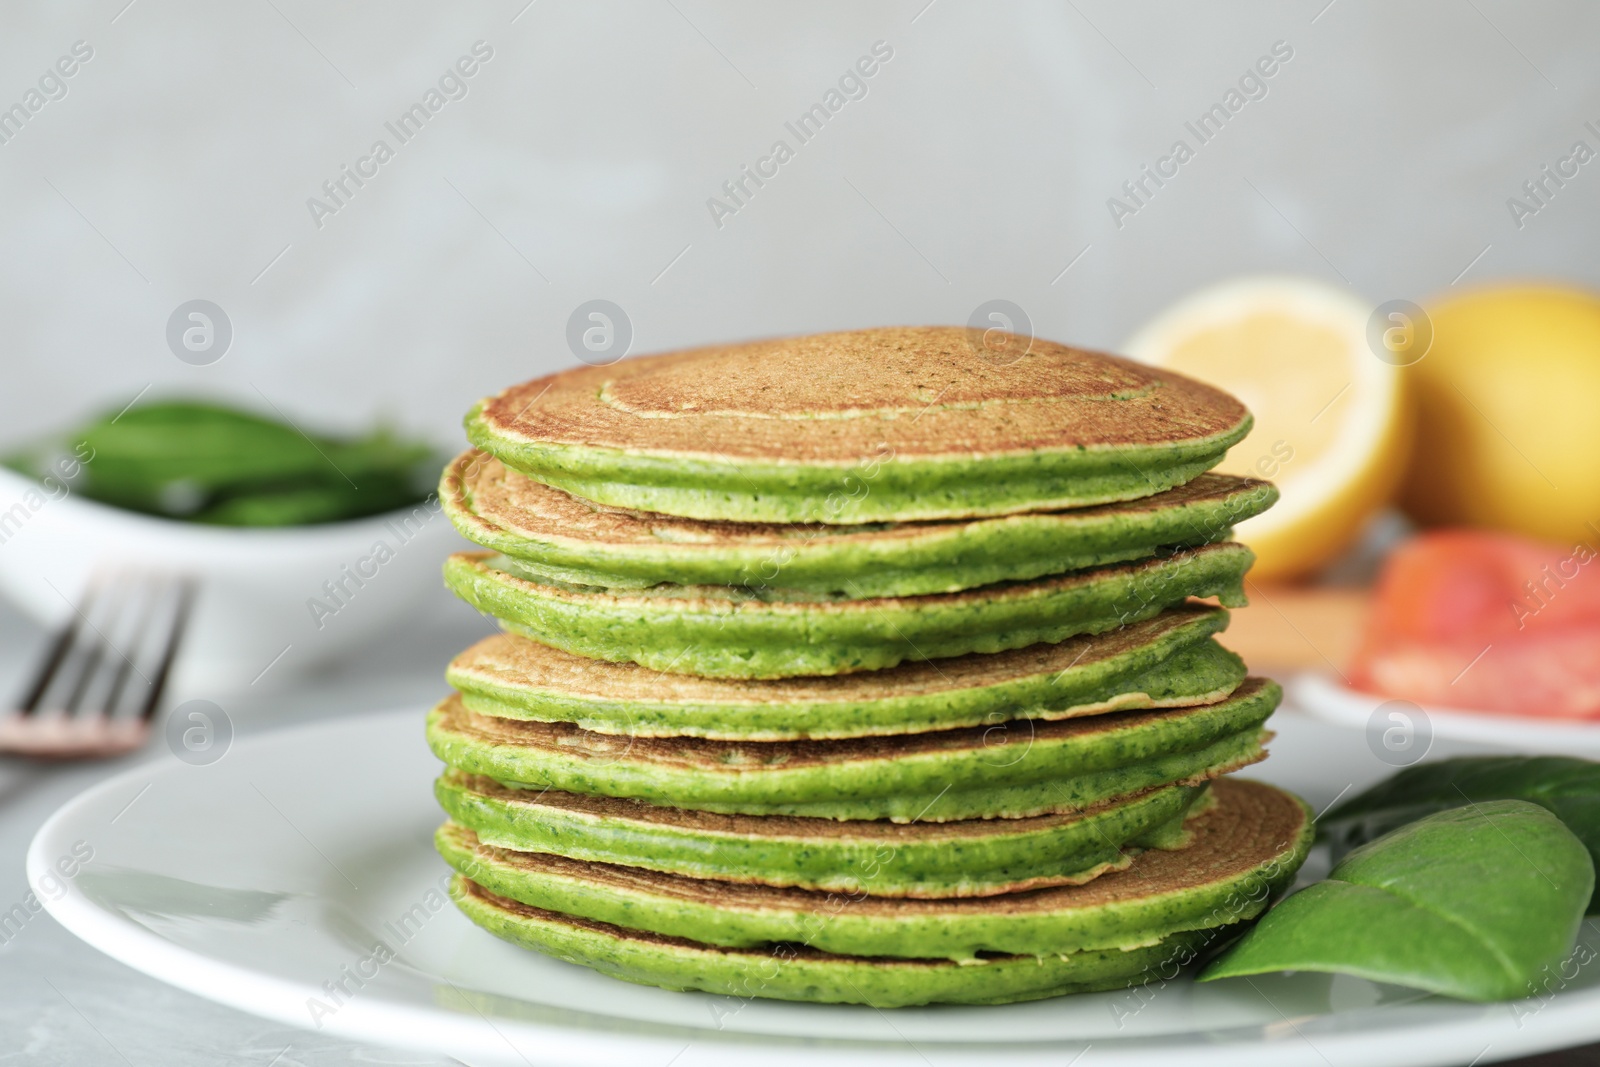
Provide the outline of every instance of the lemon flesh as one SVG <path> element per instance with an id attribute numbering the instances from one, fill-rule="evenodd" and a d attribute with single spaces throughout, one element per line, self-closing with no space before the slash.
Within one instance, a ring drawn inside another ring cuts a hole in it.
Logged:
<path id="1" fill-rule="evenodd" d="M 1135 359 L 1174 370 L 1221 387 L 1239 397 L 1256 417 L 1253 430 L 1216 469 L 1275 480 L 1283 496 L 1271 511 L 1240 524 L 1235 535 L 1258 554 L 1253 580 L 1279 580 L 1308 576 L 1333 560 L 1357 538 L 1370 517 L 1395 495 L 1412 438 L 1405 371 L 1375 356 L 1366 339 L 1371 308 L 1348 292 L 1316 281 L 1285 277 L 1250 277 L 1223 283 L 1191 295 L 1158 316 L 1129 340 L 1124 350 Z"/>

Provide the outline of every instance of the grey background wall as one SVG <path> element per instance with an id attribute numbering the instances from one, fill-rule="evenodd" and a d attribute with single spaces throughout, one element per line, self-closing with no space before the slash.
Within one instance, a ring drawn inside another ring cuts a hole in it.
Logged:
<path id="1" fill-rule="evenodd" d="M 139 394 L 217 392 L 337 428 L 384 416 L 448 442 L 470 401 L 504 384 L 571 364 L 566 323 L 580 303 L 604 297 L 627 311 L 636 352 L 713 340 L 895 322 L 961 322 L 988 298 L 1016 301 L 1047 337 L 1110 347 L 1167 302 L 1212 279 L 1243 271 L 1291 271 L 1345 283 L 1375 302 L 1524 274 L 1600 282 L 1600 163 L 1583 165 L 1538 211 L 1515 220 L 1506 202 L 1581 141 L 1600 151 L 1600 7 L 1571 0 L 1245 3 L 996 2 L 744 4 L 691 0 L 315 3 L 304 0 L 99 0 L 0 4 L 0 109 L 18 103 L 0 146 L 0 439 L 12 440 Z M 221 305 L 234 328 L 227 355 L 207 367 L 184 364 L 167 347 L 166 324 L 176 306 L 199 297 Z M 838 105 L 805 144 L 785 127 L 817 103 Z M 1204 144 L 1186 127 L 1214 105 L 1238 102 Z M 1133 200 L 1121 189 L 1148 165 L 1177 171 Z M 722 188 L 748 165 L 772 175 L 734 201 Z M 404 142 L 386 127 L 420 102 L 428 118 Z M 322 189 L 347 167 L 370 173 L 333 199 Z M 876 43 L 892 57 L 839 84 Z M 1162 164 L 1180 138 L 1193 158 Z M 781 138 L 793 158 L 763 163 Z"/>

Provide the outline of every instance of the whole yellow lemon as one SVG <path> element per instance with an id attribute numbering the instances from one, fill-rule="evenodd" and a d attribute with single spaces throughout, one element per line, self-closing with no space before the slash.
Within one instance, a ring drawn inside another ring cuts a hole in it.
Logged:
<path id="1" fill-rule="evenodd" d="M 1418 418 L 1415 446 L 1401 493 L 1402 507 L 1424 524 L 1472 525 L 1513 531 L 1566 544 L 1597 541 L 1600 523 L 1600 297 L 1586 291 L 1546 285 L 1526 285 L 1471 291 L 1428 308 L 1433 330 L 1432 346 L 1420 361 L 1404 369 L 1411 377 Z"/>

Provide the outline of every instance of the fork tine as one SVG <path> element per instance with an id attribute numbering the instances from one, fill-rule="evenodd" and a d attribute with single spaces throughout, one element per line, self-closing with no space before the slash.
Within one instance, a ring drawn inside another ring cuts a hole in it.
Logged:
<path id="1" fill-rule="evenodd" d="M 144 643 L 144 636 L 155 619 L 158 611 L 166 599 L 167 584 L 163 576 L 156 574 L 144 574 L 142 584 L 148 586 L 148 592 L 132 633 L 132 649 L 134 656 L 138 655 Z M 127 681 L 134 669 L 133 656 L 119 654 L 122 663 L 117 665 L 109 688 L 103 702 L 104 715 L 115 716 Z"/>
<path id="2" fill-rule="evenodd" d="M 87 648 L 76 680 L 62 709 L 68 716 L 78 711 L 86 694 L 99 674 L 101 663 L 108 649 L 127 662 L 128 657 L 112 644 L 112 636 L 129 595 L 130 580 L 126 573 L 116 573 L 106 583 L 110 591 L 105 595 L 106 607 L 99 627 L 90 616 L 91 605 L 81 611 L 82 622 L 95 632 L 92 639 L 86 638 Z"/>
<path id="3" fill-rule="evenodd" d="M 147 723 L 152 719 L 161 698 L 183 637 L 197 592 L 196 582 L 191 576 L 179 579 L 177 605 L 168 632 L 166 645 L 151 684 L 147 700 L 140 714 L 140 720 Z"/>
<path id="4" fill-rule="evenodd" d="M 119 572 L 110 578 L 97 574 L 75 608 L 76 617 L 55 640 L 28 695 L 27 709 L 0 718 L 0 751 L 51 759 L 101 758 L 125 754 L 141 746 L 149 737 L 150 725 L 169 678 L 198 593 L 194 578 L 147 572 L 137 575 Z M 118 715 L 130 671 L 145 676 L 130 656 L 123 654 L 113 640 L 125 640 L 135 657 L 158 656 L 139 714 Z M 65 679 L 72 690 L 66 714 L 36 715 L 30 713 L 45 701 L 53 687 Z M 144 640 L 144 634 L 162 615 L 169 615 L 159 644 Z M 137 592 L 148 586 L 148 602 L 137 604 Z M 75 655 L 77 646 L 97 639 L 97 644 Z M 130 622 L 136 627 L 130 644 L 124 632 Z M 107 632 L 96 626 L 93 615 L 99 614 Z M 103 699 L 89 695 L 98 694 L 109 679 Z M 122 658 L 120 666 L 111 659 L 111 653 Z M 81 703 L 86 709 L 73 713 Z"/>
<path id="5" fill-rule="evenodd" d="M 81 608 L 75 607 L 73 614 L 57 633 L 50 651 L 43 661 L 18 710 L 25 716 L 35 713 L 77 640 L 87 614 L 94 606 L 102 591 L 102 578 L 98 573 L 92 576 L 84 594 Z"/>

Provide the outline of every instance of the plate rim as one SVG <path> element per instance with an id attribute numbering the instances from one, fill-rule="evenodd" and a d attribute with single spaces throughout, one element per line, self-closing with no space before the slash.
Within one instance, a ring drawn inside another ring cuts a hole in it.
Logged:
<path id="1" fill-rule="evenodd" d="M 1600 719 L 1592 722 L 1524 717 L 1404 701 L 1418 707 L 1427 718 L 1435 736 L 1483 744 L 1514 744 L 1521 752 L 1530 746 L 1526 742 L 1579 748 L 1588 752 L 1600 751 Z M 1376 705 L 1400 699 L 1358 689 L 1343 683 L 1324 670 L 1308 670 L 1295 673 L 1284 683 L 1286 701 L 1327 723 L 1354 728 L 1364 727 L 1364 714 L 1355 710 L 1358 704 Z"/>

